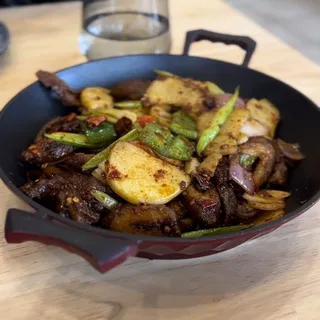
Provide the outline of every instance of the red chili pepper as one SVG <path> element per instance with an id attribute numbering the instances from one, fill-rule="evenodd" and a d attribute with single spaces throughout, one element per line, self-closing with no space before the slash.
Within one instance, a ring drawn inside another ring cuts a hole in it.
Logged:
<path id="1" fill-rule="evenodd" d="M 149 123 L 156 123 L 156 119 L 152 116 L 148 115 L 142 115 L 137 118 L 137 121 L 142 128 L 146 126 Z"/>
<path id="2" fill-rule="evenodd" d="M 94 127 L 96 127 L 100 125 L 100 124 L 106 120 L 106 117 L 104 116 L 95 116 L 88 118 L 86 121 L 86 122 Z"/>
<path id="3" fill-rule="evenodd" d="M 76 117 L 76 113 L 72 113 L 68 115 L 66 119 L 67 121 L 71 121 L 75 119 Z"/>

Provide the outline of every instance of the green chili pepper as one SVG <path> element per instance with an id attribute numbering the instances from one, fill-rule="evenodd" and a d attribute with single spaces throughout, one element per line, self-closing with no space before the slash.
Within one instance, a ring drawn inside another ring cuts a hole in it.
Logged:
<path id="1" fill-rule="evenodd" d="M 174 113 L 172 117 L 172 121 L 170 125 L 170 130 L 176 134 L 181 135 L 189 139 L 193 140 L 197 139 L 198 134 L 197 133 L 196 127 L 196 123 L 189 115 L 182 111 L 177 111 L 179 112 Z"/>
<path id="2" fill-rule="evenodd" d="M 57 132 L 49 134 L 45 134 L 46 137 L 57 142 L 61 144 L 73 146 L 77 147 L 90 148 L 94 148 L 98 146 L 95 144 L 89 143 L 89 142 L 86 136 L 82 134 L 69 133 L 61 132 Z"/>
<path id="3" fill-rule="evenodd" d="M 157 152 L 162 155 L 169 158 L 177 160 L 189 160 L 193 152 L 193 145 L 186 139 L 182 137 L 178 136 L 174 136 L 170 131 L 163 128 L 160 125 L 152 123 L 148 123 L 141 131 L 139 136 L 139 140 L 149 146 Z"/>
<path id="4" fill-rule="evenodd" d="M 89 116 L 82 115 L 78 115 L 77 117 L 76 115 L 76 119 L 82 121 L 86 120 L 86 118 L 87 120 Z"/>
<path id="5" fill-rule="evenodd" d="M 114 142 L 105 149 L 100 152 L 97 154 L 82 166 L 82 170 L 84 171 L 97 167 L 102 161 L 106 160 L 112 148 L 116 142 L 121 141 L 132 141 L 137 140 L 138 136 L 139 136 L 139 132 L 137 129 L 133 129 L 125 135 L 120 138 Z"/>
<path id="6" fill-rule="evenodd" d="M 175 75 L 174 74 L 167 71 L 156 69 L 154 69 L 154 71 L 157 75 L 162 76 L 177 76 Z"/>
<path id="7" fill-rule="evenodd" d="M 140 100 L 132 100 L 130 101 L 123 101 L 114 103 L 114 106 L 120 108 L 138 108 L 142 107 L 142 104 Z"/>
<path id="8" fill-rule="evenodd" d="M 103 205 L 103 206 L 109 210 L 113 209 L 115 206 L 119 204 L 119 202 L 107 194 L 103 192 L 96 190 L 92 191 L 91 192 L 92 196 Z"/>
<path id="9" fill-rule="evenodd" d="M 238 87 L 233 95 L 226 104 L 218 109 L 213 118 L 209 127 L 202 132 L 198 141 L 197 146 L 197 152 L 199 155 L 203 152 L 210 142 L 214 140 L 214 139 L 220 131 L 220 127 L 224 124 L 232 112 L 237 99 L 239 94 L 239 89 Z"/>
<path id="10" fill-rule="evenodd" d="M 220 87 L 215 84 L 216 83 L 211 82 L 207 81 L 209 82 L 206 82 L 209 92 L 213 94 L 214 95 L 222 94 L 225 93 Z"/>
<path id="11" fill-rule="evenodd" d="M 101 146 L 105 146 L 109 144 L 115 140 L 117 136 L 113 124 L 106 122 L 102 122 L 98 127 L 91 129 L 85 127 L 84 132 L 85 136 L 86 136 L 89 143 L 89 144 L 93 144 Z"/>
<path id="12" fill-rule="evenodd" d="M 253 224 L 249 224 L 251 225 L 238 225 L 236 226 L 224 227 L 209 229 L 198 230 L 184 233 L 181 234 L 182 239 L 183 238 L 196 238 L 204 236 L 211 236 L 216 235 L 243 230 L 249 228 L 253 226 Z"/>
<path id="13" fill-rule="evenodd" d="M 257 156 L 249 155 L 245 154 L 241 154 L 240 159 L 240 165 L 246 168 L 250 168 L 253 165 L 257 158 Z"/>

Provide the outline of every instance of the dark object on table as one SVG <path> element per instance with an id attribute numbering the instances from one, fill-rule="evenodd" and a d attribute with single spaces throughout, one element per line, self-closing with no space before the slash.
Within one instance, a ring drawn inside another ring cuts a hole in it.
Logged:
<path id="1" fill-rule="evenodd" d="M 18 188 L 26 182 L 26 168 L 18 162 L 21 151 L 26 149 L 43 125 L 53 118 L 70 112 L 51 96 L 46 89 L 37 82 L 28 87 L 11 100 L 0 115 L 0 176 L 12 191 L 36 210 L 35 214 L 13 209 L 9 210 L 6 221 L 5 238 L 10 243 L 17 243 L 30 240 L 38 241 L 49 244 L 55 244 L 84 256 L 101 272 L 105 272 L 134 255 L 155 259 L 178 259 L 195 257 L 217 253 L 237 246 L 249 240 L 268 233 L 301 214 L 316 203 L 320 195 L 319 154 L 315 151 L 320 142 L 320 113 L 318 107 L 304 95 L 282 82 L 259 72 L 246 68 L 255 48 L 254 41 L 246 37 L 226 36 L 205 31 L 197 30 L 188 33 L 183 56 L 176 55 L 151 55 L 119 57 L 91 62 L 60 71 L 57 75 L 68 82 L 69 87 L 78 89 L 91 85 L 94 74 L 94 85 L 111 87 L 121 81 L 128 80 L 128 66 L 135 66 L 130 73 L 130 79 L 150 79 L 154 77 L 153 69 L 163 69 L 187 77 L 218 82 L 224 88 L 230 91 L 240 84 L 242 97 L 266 98 L 275 103 L 279 109 L 283 118 L 278 134 L 281 139 L 290 142 L 299 141 L 303 147 L 302 151 L 306 157 L 291 173 L 288 188 L 292 194 L 287 203 L 285 216 L 277 220 L 245 230 L 195 239 L 179 238 L 168 238 L 127 234 L 105 230 L 74 222 L 59 215 L 29 198 Z M 200 40 L 219 41 L 228 44 L 237 44 L 247 52 L 242 66 L 215 60 L 187 56 L 191 42 Z M 241 215 L 249 218 L 256 213 L 249 208 L 243 208 Z M 222 171 L 216 178 L 222 186 L 225 182 Z M 223 188 L 219 192 L 226 194 L 225 198 L 231 196 Z M 303 112 L 303 119 L 296 115 Z M 111 73 L 100 71 L 113 69 Z M 297 130 L 304 123 L 303 130 Z M 11 130 L 19 126 L 19 130 Z"/>
<path id="2" fill-rule="evenodd" d="M 0 23 L 0 55 L 4 53 L 7 49 L 9 45 L 10 35 L 9 37 L 9 32 L 6 26 L 1 21 Z"/>

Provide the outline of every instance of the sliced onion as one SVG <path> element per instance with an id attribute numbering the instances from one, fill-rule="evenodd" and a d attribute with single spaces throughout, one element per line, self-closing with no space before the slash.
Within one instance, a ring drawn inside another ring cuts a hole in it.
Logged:
<path id="1" fill-rule="evenodd" d="M 255 209 L 264 210 L 262 211 L 267 211 L 283 209 L 285 208 L 285 204 L 283 200 L 282 202 L 265 203 L 257 202 L 251 202 L 249 203 L 251 207 L 252 207 Z"/>
<path id="2" fill-rule="evenodd" d="M 291 193 L 283 191 L 275 190 L 264 190 L 260 192 L 262 192 L 267 193 L 274 198 L 279 199 L 283 199 L 288 197 L 292 194 Z"/>
<path id="3" fill-rule="evenodd" d="M 239 160 L 239 155 L 235 155 L 231 158 L 230 163 L 229 173 L 231 178 L 232 179 L 238 184 L 247 192 L 249 193 L 253 193 L 255 189 L 254 183 L 253 181 L 251 172 L 247 171 L 240 165 Z"/>
<path id="4" fill-rule="evenodd" d="M 268 134 L 268 128 L 264 126 L 259 122 L 255 120 L 251 119 L 248 119 L 244 124 L 241 130 L 241 132 L 249 137 L 260 136 L 267 136 Z"/>
<path id="5" fill-rule="evenodd" d="M 277 139 L 277 144 L 284 156 L 292 160 L 301 160 L 305 158 L 305 156 L 300 152 L 298 144 L 291 144 L 283 141 L 279 139 Z"/>
<path id="6" fill-rule="evenodd" d="M 229 101 L 233 94 L 229 93 L 224 93 L 226 94 L 221 94 L 215 95 L 215 102 L 217 107 L 220 107 L 224 105 Z M 243 108 L 245 107 L 245 103 L 243 99 L 241 98 L 236 99 L 235 108 Z"/>
<path id="7" fill-rule="evenodd" d="M 270 195 L 265 194 L 263 195 L 256 194 L 252 195 L 244 192 L 243 197 L 245 199 L 251 204 L 251 202 L 257 202 L 266 204 L 275 203 L 282 203 L 284 202 L 280 199 L 275 198 Z"/>

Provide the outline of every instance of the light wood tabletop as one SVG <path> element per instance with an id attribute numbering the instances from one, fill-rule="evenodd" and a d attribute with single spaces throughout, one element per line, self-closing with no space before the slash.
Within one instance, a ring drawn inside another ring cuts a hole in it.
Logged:
<path id="1" fill-rule="evenodd" d="M 81 258 L 54 247 L 46 246 L 31 242 L 18 245 L 7 245 L 3 236 L 3 225 L 7 209 L 13 207 L 29 209 L 0 183 L 0 319 L 11 320 L 55 319 L 72 320 L 80 319 L 131 320 L 167 319 L 200 320 L 210 319 L 229 320 L 320 320 L 320 203 L 298 218 L 270 234 L 239 247 L 217 255 L 189 260 L 169 261 L 152 261 L 135 258 L 103 275 L 94 270 Z M 40 68 L 51 72 L 86 60 L 79 52 L 77 43 L 81 20 L 80 3 L 67 3 L 32 7 L 1 9 L 0 19 L 8 25 L 12 38 L 8 52 L 0 58 L 0 108 L 21 89 L 35 80 L 35 71 Z M 267 73 L 288 83 L 304 93 L 316 102 L 320 102 L 320 67 L 278 39 L 220 0 L 206 0 L 190 1 L 176 0 L 171 2 L 171 14 L 173 42 L 172 53 L 181 53 L 186 30 L 202 28 L 220 32 L 247 35 L 255 39 L 259 44 L 250 67 Z M 236 47 L 201 42 L 192 46 L 191 54 L 240 63 L 244 53 Z"/>

